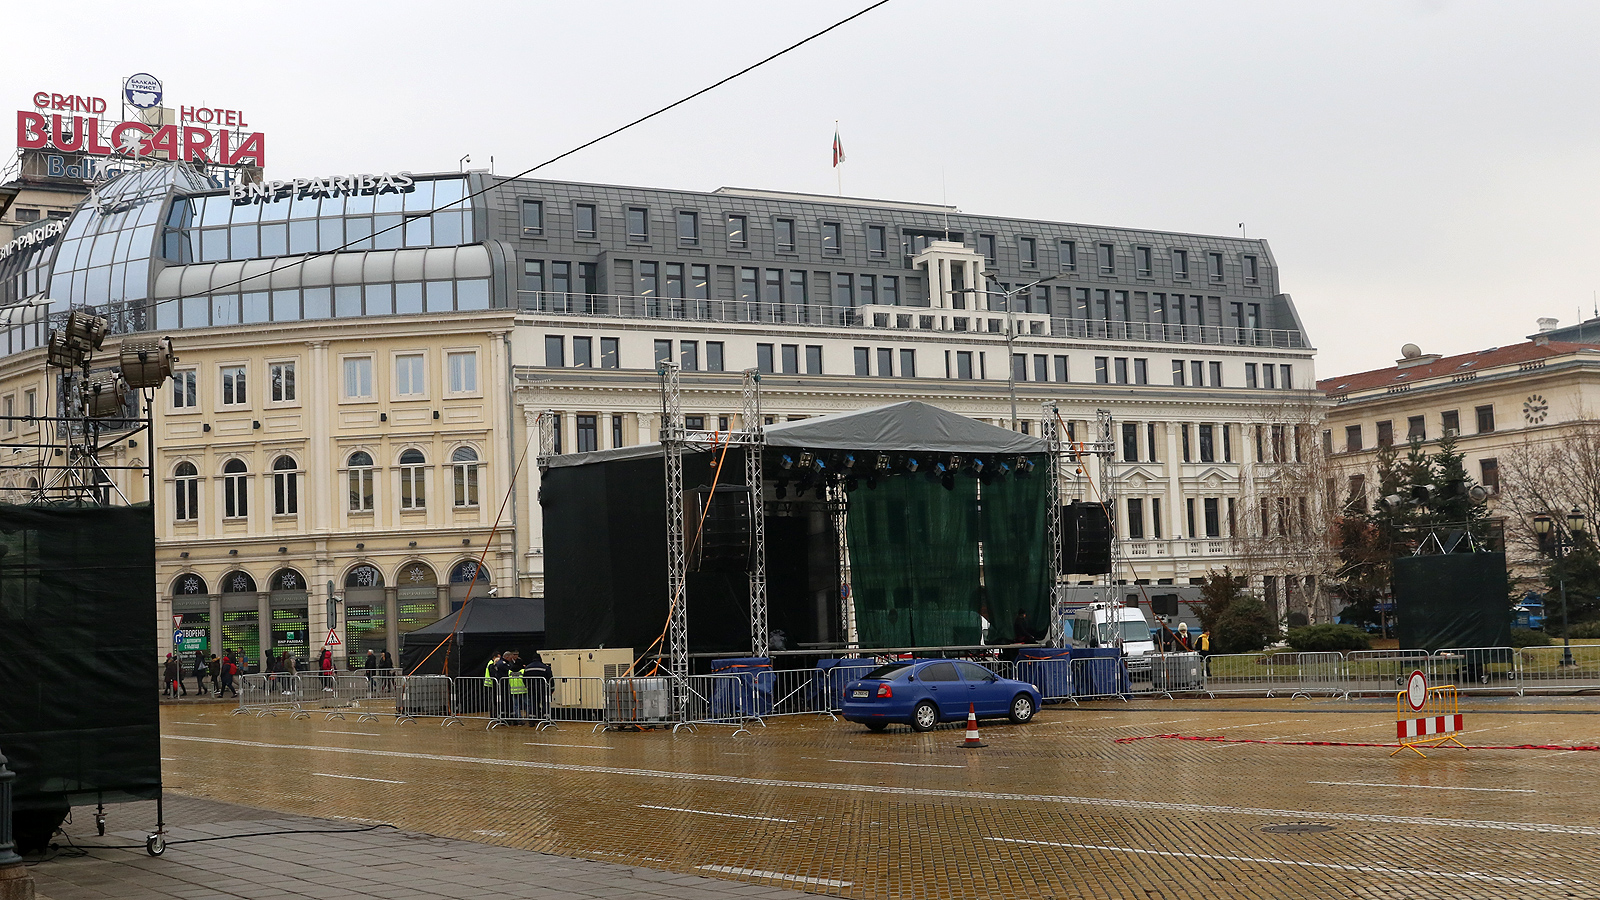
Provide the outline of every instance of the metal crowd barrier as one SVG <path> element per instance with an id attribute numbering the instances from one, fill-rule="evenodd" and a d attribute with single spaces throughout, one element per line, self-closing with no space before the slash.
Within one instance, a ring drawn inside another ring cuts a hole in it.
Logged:
<path id="1" fill-rule="evenodd" d="M 1259 653 L 1243 654 L 1217 654 L 1204 657 L 1202 662 L 1203 690 L 1210 696 L 1232 693 L 1271 694 L 1273 686 L 1273 673 L 1266 656 Z"/>
<path id="2" fill-rule="evenodd" d="M 1425 650 L 1373 650 L 1369 651 L 1351 651 L 1345 654 L 1344 675 L 1344 697 L 1367 694 L 1391 695 L 1404 687 L 1407 676 L 1414 670 L 1428 671 L 1430 654 Z"/>
<path id="3" fill-rule="evenodd" d="M 293 711 L 299 709 L 299 691 L 295 676 L 254 674 L 240 676 L 239 685 L 240 694 L 238 706 L 232 711 L 232 715 L 252 714 L 258 717 L 267 716 L 276 716 L 280 710 Z"/>

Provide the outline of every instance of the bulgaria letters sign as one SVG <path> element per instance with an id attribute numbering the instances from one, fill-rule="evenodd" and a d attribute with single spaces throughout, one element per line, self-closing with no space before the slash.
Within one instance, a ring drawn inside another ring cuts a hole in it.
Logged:
<path id="1" fill-rule="evenodd" d="M 264 133 L 245 131 L 250 127 L 242 111 L 207 107 L 179 106 L 178 124 L 151 125 L 136 119 L 113 123 L 105 118 L 109 106 L 104 98 L 39 91 L 32 96 L 34 109 L 17 111 L 17 146 L 19 150 L 51 150 L 100 156 L 121 155 L 135 157 L 153 156 L 202 164 L 261 167 L 265 166 Z M 135 108 L 155 107 L 162 99 L 161 83 L 145 73 L 129 79 L 124 93 Z"/>

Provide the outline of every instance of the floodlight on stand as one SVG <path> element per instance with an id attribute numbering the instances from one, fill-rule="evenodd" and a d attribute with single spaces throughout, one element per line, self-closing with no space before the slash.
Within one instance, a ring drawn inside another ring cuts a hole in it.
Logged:
<path id="1" fill-rule="evenodd" d="M 121 372 L 129 387 L 139 389 L 160 387 L 172 373 L 172 364 L 178 360 L 172 353 L 172 343 L 170 337 L 155 338 L 134 338 L 124 339 L 119 350 L 119 359 Z"/>
<path id="2" fill-rule="evenodd" d="M 83 404 L 89 416 L 97 418 L 111 416 L 122 412 L 127 398 L 128 385 L 116 371 L 93 375 L 83 384 L 82 391 Z"/>
<path id="3" fill-rule="evenodd" d="M 106 318 L 92 315 L 81 310 L 73 310 L 68 316 L 64 331 L 68 342 L 85 353 L 99 349 L 109 329 L 109 323 Z"/>
<path id="4" fill-rule="evenodd" d="M 50 332 L 47 344 L 47 365 L 70 370 L 76 368 L 82 363 L 83 353 L 69 343 L 64 330 L 54 329 Z"/>

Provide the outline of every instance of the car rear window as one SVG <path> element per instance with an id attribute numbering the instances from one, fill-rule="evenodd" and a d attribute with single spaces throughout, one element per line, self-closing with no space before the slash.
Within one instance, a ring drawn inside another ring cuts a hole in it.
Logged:
<path id="1" fill-rule="evenodd" d="M 894 663 L 881 666 L 861 677 L 865 680 L 903 680 L 909 673 L 911 669 L 910 665 L 903 663 Z"/>

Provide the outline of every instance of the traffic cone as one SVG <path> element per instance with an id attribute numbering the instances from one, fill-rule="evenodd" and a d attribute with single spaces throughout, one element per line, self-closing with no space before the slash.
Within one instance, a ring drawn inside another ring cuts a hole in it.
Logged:
<path id="1" fill-rule="evenodd" d="M 986 746 L 979 738 L 977 719 L 973 705 L 969 702 L 969 712 L 965 739 L 960 746 L 966 749 L 980 748 Z"/>

